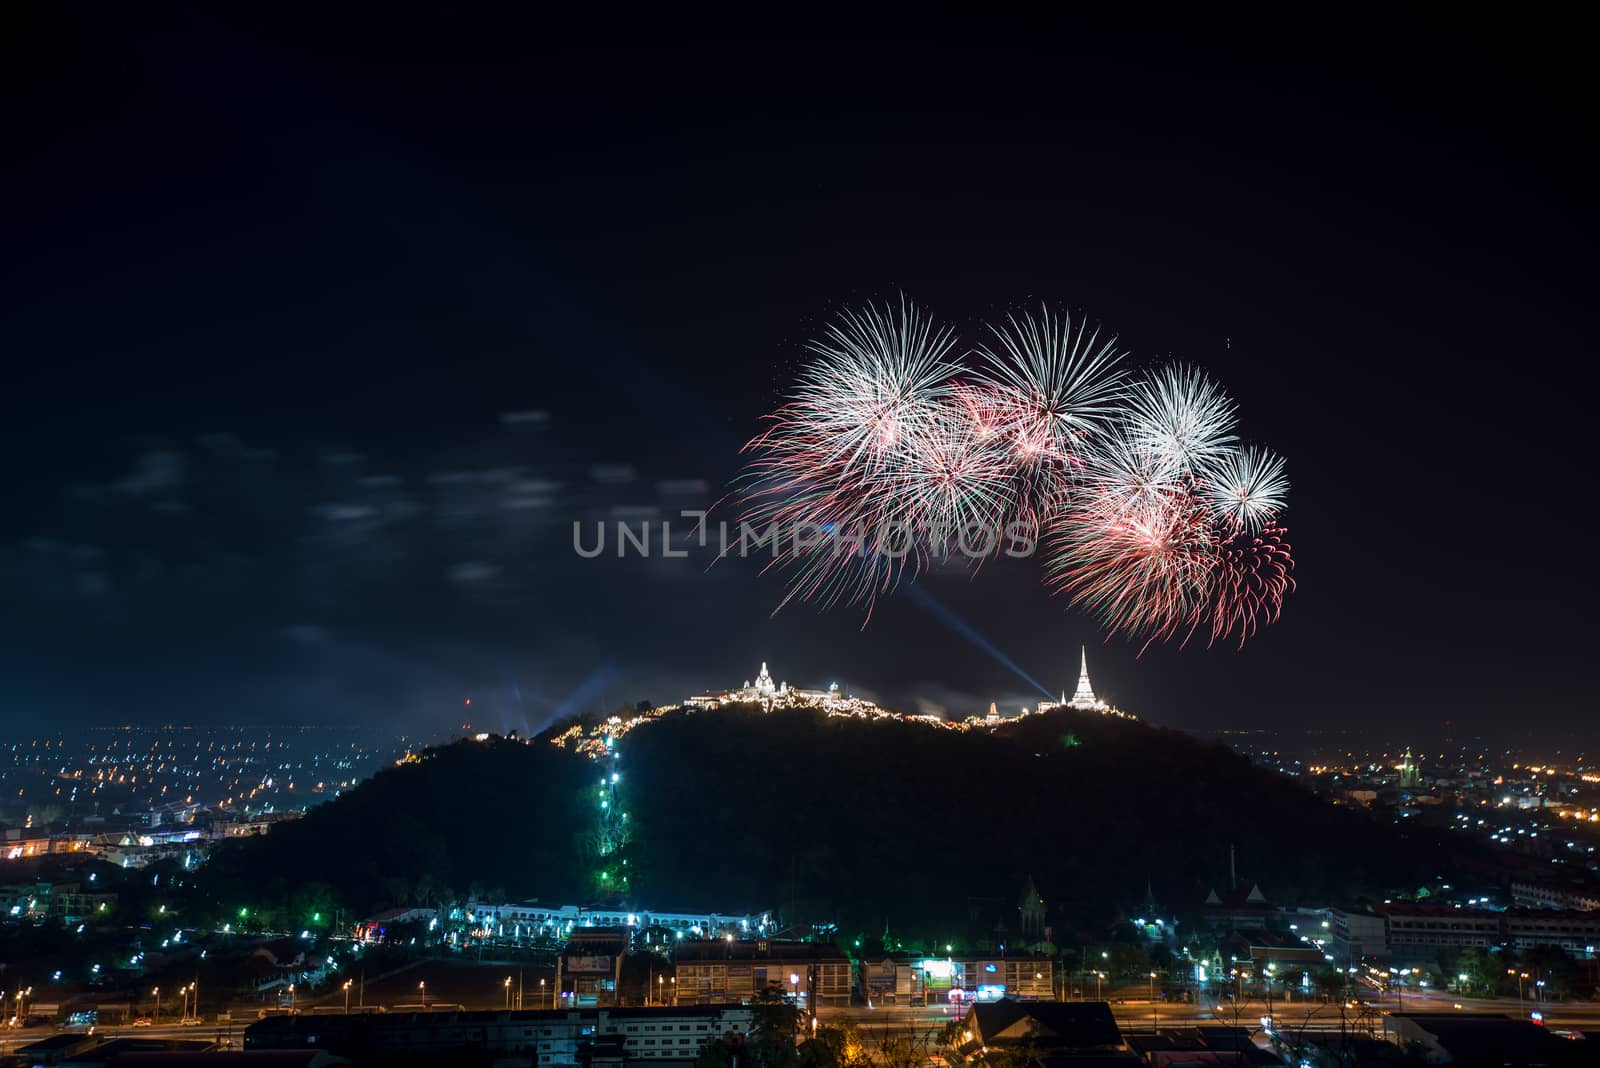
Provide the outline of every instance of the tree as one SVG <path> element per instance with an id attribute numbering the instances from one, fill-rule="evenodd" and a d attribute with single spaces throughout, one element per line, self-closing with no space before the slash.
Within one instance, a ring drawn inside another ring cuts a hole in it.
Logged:
<path id="1" fill-rule="evenodd" d="M 877 1063 L 884 1068 L 920 1068 L 928 1062 L 927 1036 L 909 1028 L 901 1033 L 894 1033 L 885 1028 L 877 1045 Z"/>
<path id="2" fill-rule="evenodd" d="M 853 1021 L 846 1020 L 838 1023 L 820 1027 L 811 1039 L 802 1044 L 799 1051 L 800 1068 L 863 1068 L 870 1063 L 860 1029 Z"/>
<path id="3" fill-rule="evenodd" d="M 1346 975 L 1333 968 L 1324 967 L 1317 969 L 1311 973 L 1310 980 L 1319 997 L 1325 1001 L 1330 1001 L 1337 997 L 1342 997 L 1346 984 Z"/>
<path id="4" fill-rule="evenodd" d="M 795 1044 L 798 1022 L 798 1010 L 784 995 L 782 991 L 769 988 L 758 993 L 752 1003 L 753 1022 L 749 1043 L 749 1053 L 753 1068 L 798 1068 L 799 1059 Z"/>
<path id="5" fill-rule="evenodd" d="M 694 1063 L 694 1068 L 732 1068 L 733 1062 L 732 1052 L 724 1041 L 720 1039 L 714 1039 L 702 1048 Z"/>

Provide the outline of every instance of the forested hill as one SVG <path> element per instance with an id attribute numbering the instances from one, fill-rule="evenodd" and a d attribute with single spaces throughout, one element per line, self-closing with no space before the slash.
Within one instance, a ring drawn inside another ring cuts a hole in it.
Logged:
<path id="1" fill-rule="evenodd" d="M 603 764 L 548 741 L 463 741 L 428 751 L 421 761 L 394 768 L 267 836 L 219 848 L 202 876 L 216 897 L 290 902 L 310 883 L 348 912 L 486 893 L 553 904 L 597 901 L 603 891 L 597 868 L 627 873 L 627 901 L 653 909 L 775 910 L 803 919 L 836 920 L 844 932 L 894 930 L 933 937 L 968 936 L 972 926 L 1012 912 L 1023 882 L 1029 875 L 1049 901 L 1056 926 L 1093 925 L 1143 898 L 1147 883 L 1168 906 L 1192 904 L 1226 883 L 1231 845 L 1242 877 L 1256 881 L 1276 901 L 1347 902 L 1480 862 L 1469 846 L 1431 832 L 1395 829 L 1317 799 L 1288 779 L 1258 769 L 1223 746 L 1135 721 L 1067 711 L 1025 717 L 990 730 L 948 730 L 910 721 L 831 718 L 817 712 L 732 709 L 666 716 L 631 731 L 618 744 L 616 804 L 626 812 L 627 844 L 603 860 L 596 856 L 597 785 Z"/>

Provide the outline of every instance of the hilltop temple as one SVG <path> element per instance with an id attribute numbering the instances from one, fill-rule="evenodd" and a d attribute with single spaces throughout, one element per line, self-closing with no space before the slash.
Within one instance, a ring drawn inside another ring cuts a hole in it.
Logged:
<path id="1" fill-rule="evenodd" d="M 1086 712 L 1093 712 L 1126 716 L 1127 715 L 1098 697 L 1093 689 L 1087 667 L 1086 647 L 1080 647 L 1080 673 L 1076 690 L 1069 700 L 1063 692 L 1059 701 L 1040 701 L 1036 710 L 1041 713 L 1063 708 Z"/>
<path id="2" fill-rule="evenodd" d="M 842 694 L 838 683 L 832 683 L 827 690 L 809 690 L 789 686 L 787 682 L 775 682 L 764 661 L 754 681 L 746 680 L 741 688 L 717 694 L 708 693 L 685 699 L 684 705 L 693 708 L 713 708 L 733 704 L 756 704 L 766 709 L 814 707 L 829 710 L 865 711 L 876 707 L 871 703 Z"/>

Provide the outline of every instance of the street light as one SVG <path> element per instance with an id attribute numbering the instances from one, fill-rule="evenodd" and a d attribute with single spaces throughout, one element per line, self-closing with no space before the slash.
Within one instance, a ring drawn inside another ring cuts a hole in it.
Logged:
<path id="1" fill-rule="evenodd" d="M 1519 1003 L 1519 1016 L 1525 1009 L 1524 1003 L 1523 982 L 1529 977 L 1527 972 L 1518 973 L 1516 969 L 1508 969 L 1507 974 L 1517 977 L 1518 981 Z"/>
<path id="2" fill-rule="evenodd" d="M 152 1019 L 154 1023 L 159 1023 L 159 1014 L 160 1000 L 159 998 L 160 990 L 159 986 L 153 988 L 152 993 L 154 1000 L 154 1011 Z"/>
<path id="3" fill-rule="evenodd" d="M 1158 1009 L 1155 998 L 1154 989 L 1154 983 L 1157 977 L 1157 972 L 1151 971 L 1149 974 L 1149 994 L 1152 1007 L 1152 1023 L 1153 1031 L 1158 1031 Z"/>
<path id="4" fill-rule="evenodd" d="M 421 998 L 423 1010 L 427 1011 L 427 998 L 425 981 L 419 981 L 418 986 Z"/>
<path id="5" fill-rule="evenodd" d="M 288 987 L 288 991 L 290 996 L 290 1002 L 289 1011 L 292 1016 L 295 1012 L 295 984 L 290 983 Z"/>
<path id="6" fill-rule="evenodd" d="M 540 999 L 541 1007 L 544 1003 L 544 993 L 543 993 L 546 983 L 545 979 L 541 978 L 539 981 L 540 991 Z M 550 1007 L 554 1008 L 553 1002 Z"/>
<path id="7" fill-rule="evenodd" d="M 342 989 L 344 993 L 344 1000 L 345 1014 L 349 1013 L 349 1007 L 350 992 L 354 981 L 347 978 L 342 985 Z"/>
<path id="8" fill-rule="evenodd" d="M 1104 972 L 1096 970 L 1094 974 L 1096 978 L 1096 984 L 1097 994 L 1096 1001 L 1103 1001 L 1101 985 L 1101 980 L 1106 977 Z"/>
<path id="9" fill-rule="evenodd" d="M 504 980 L 503 984 L 505 996 L 505 1007 L 509 1012 L 510 1006 L 510 989 L 511 979 L 508 975 Z"/>

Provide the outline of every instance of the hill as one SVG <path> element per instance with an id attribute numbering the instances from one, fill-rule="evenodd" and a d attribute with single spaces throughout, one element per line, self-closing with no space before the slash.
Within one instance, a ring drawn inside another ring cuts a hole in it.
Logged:
<path id="1" fill-rule="evenodd" d="M 971 926 L 1013 913 L 1019 888 L 1030 874 L 1051 902 L 1054 923 L 1092 925 L 1143 898 L 1147 882 L 1170 906 L 1199 902 L 1210 886 L 1225 887 L 1231 845 L 1240 869 L 1276 900 L 1351 901 L 1487 862 L 1465 845 L 1434 833 L 1389 827 L 1319 800 L 1287 779 L 1262 771 L 1223 746 L 1133 721 L 1061 710 L 985 730 L 953 731 L 907 721 L 866 721 L 802 711 L 727 710 L 667 715 L 627 734 L 619 747 L 617 804 L 626 808 L 631 840 L 609 863 L 628 862 L 630 900 L 658 909 L 781 910 L 798 918 L 835 920 L 846 933 L 893 929 L 938 937 L 967 935 Z M 215 896 L 281 901 L 287 909 L 325 898 L 352 911 L 487 892 L 554 903 L 595 900 L 593 833 L 600 762 L 551 744 L 548 733 L 532 741 L 463 741 L 428 751 L 420 762 L 398 766 L 265 837 L 220 848 L 202 874 Z"/>

